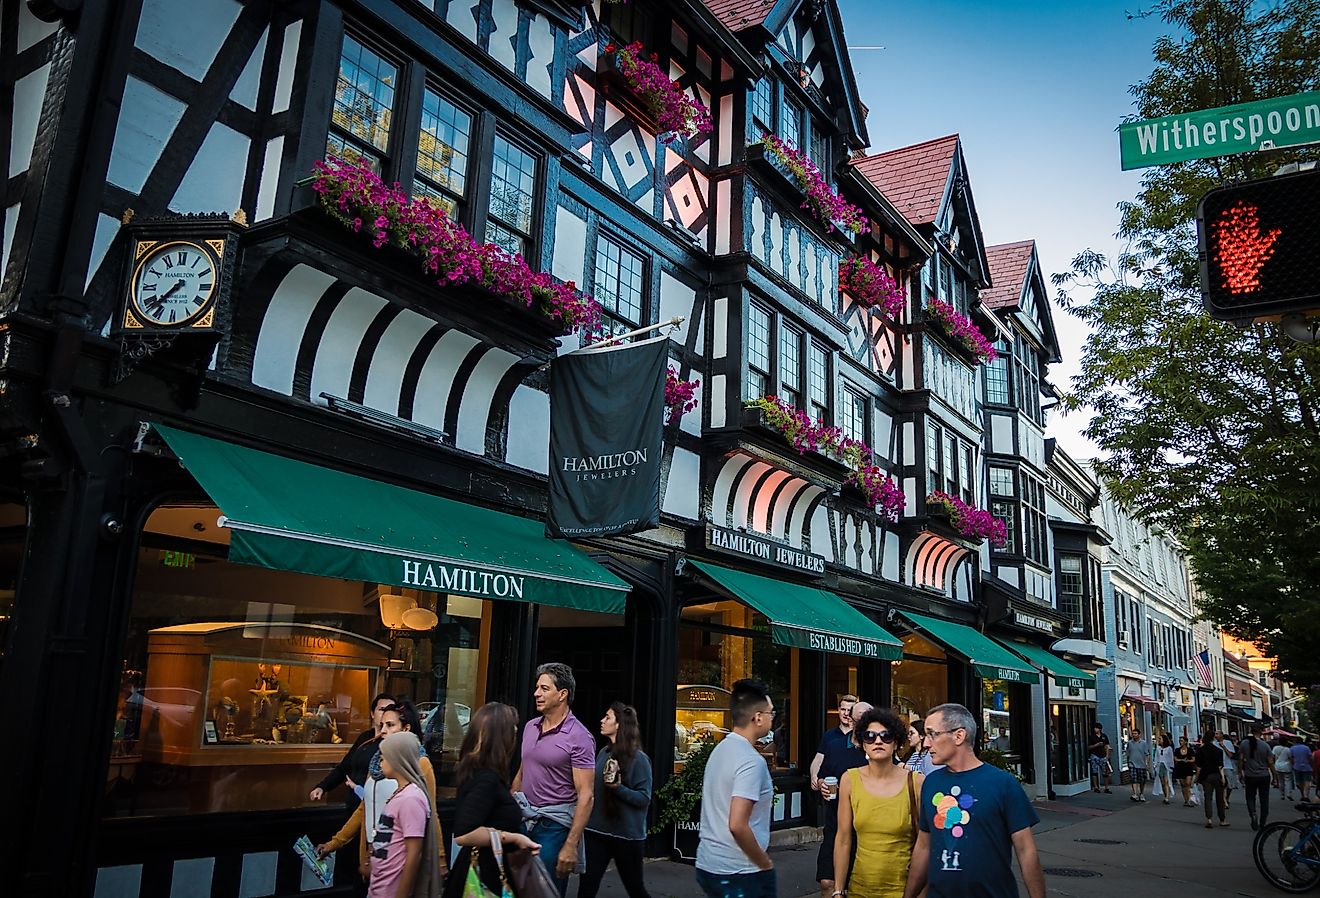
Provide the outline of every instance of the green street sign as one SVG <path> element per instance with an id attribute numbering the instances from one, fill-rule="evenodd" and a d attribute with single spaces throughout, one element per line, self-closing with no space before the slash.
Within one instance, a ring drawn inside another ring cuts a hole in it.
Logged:
<path id="1" fill-rule="evenodd" d="M 1122 170 L 1127 170 L 1162 164 L 1298 145 L 1320 141 L 1320 90 L 1300 94 L 1122 124 L 1119 129 Z"/>

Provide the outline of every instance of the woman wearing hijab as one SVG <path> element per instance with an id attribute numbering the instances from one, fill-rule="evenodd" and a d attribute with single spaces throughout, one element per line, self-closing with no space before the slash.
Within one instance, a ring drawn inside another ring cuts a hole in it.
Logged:
<path id="1" fill-rule="evenodd" d="M 384 774 L 379 748 L 390 735 L 401 732 L 419 733 L 421 729 L 420 717 L 410 701 L 403 699 L 381 710 L 375 745 L 377 750 L 370 759 L 362 789 L 362 801 L 338 833 L 327 842 L 316 847 L 321 858 L 346 846 L 361 833 L 365 834 L 359 841 L 359 872 L 365 879 L 368 875 L 369 857 L 368 847 L 374 837 L 380 811 L 400 784 Z M 432 811 L 434 816 L 435 779 L 432 763 L 419 746 L 419 765 L 432 797 Z M 447 862 L 443 852 L 444 845 L 442 840 L 436 844 L 441 871 L 447 874 Z"/>
<path id="2" fill-rule="evenodd" d="M 379 811 L 372 843 L 368 898 L 439 898 L 441 885 L 439 828 L 434 810 L 434 793 L 421 769 L 421 743 L 412 732 L 395 732 L 382 740 L 379 753 L 381 769 L 385 777 L 399 784 Z"/>

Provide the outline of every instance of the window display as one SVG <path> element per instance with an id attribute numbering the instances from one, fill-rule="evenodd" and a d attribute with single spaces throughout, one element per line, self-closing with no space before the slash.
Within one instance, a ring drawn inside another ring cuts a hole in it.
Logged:
<path id="1" fill-rule="evenodd" d="M 948 667 L 947 656 L 944 650 L 918 634 L 908 633 L 902 637 L 904 652 L 902 660 L 893 662 L 891 667 L 895 706 L 899 713 L 909 720 L 925 717 L 929 710 L 948 701 Z"/>
<path id="2" fill-rule="evenodd" d="M 113 817 L 282 809 L 311 805 L 308 794 L 370 724 L 370 700 L 380 690 L 416 702 L 422 717 L 422 740 L 436 770 L 439 797 L 452 797 L 454 767 L 471 712 L 483 702 L 489 601 L 259 568 L 227 561 L 228 530 L 216 526 L 219 510 L 205 506 L 167 506 L 154 511 L 141 537 L 102 812 Z"/>
<path id="3" fill-rule="evenodd" d="M 798 650 L 772 642 L 768 620 L 759 613 L 735 601 L 713 601 L 684 607 L 679 632 L 678 673 L 679 681 L 675 736 L 677 770 L 700 741 L 719 741 L 730 731 L 727 715 L 729 689 L 741 678 L 756 678 L 768 684 L 776 708 L 772 731 L 756 746 L 774 772 L 786 772 L 797 768 L 797 749 L 793 739 L 796 721 L 795 685 L 797 681 Z"/>

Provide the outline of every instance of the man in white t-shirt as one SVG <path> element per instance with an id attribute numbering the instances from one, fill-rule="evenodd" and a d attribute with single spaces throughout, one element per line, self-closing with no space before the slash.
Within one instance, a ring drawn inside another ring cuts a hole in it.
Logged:
<path id="1" fill-rule="evenodd" d="M 758 681 L 746 679 L 734 683 L 730 699 L 731 731 L 709 755 L 704 774 L 699 842 L 696 860 L 696 881 L 704 893 L 712 898 L 736 895 L 745 898 L 777 898 L 775 868 L 766 851 L 769 845 L 773 787 L 766 760 L 755 748 L 756 742 L 772 730 L 774 707 L 766 686 Z"/>

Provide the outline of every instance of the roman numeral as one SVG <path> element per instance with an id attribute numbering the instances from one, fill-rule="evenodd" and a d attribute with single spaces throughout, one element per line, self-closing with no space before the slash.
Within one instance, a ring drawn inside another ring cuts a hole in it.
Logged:
<path id="1" fill-rule="evenodd" d="M 169 312 L 169 323 L 174 323 L 176 318 L 176 309 L 171 308 Z"/>
<path id="2" fill-rule="evenodd" d="M 195 268 L 197 264 L 201 261 L 201 256 L 195 256 L 191 265 L 190 264 L 190 268 Z"/>
<path id="3" fill-rule="evenodd" d="M 188 255 L 186 251 L 179 251 L 177 254 L 176 264 L 181 265 L 185 264 Z"/>
<path id="4" fill-rule="evenodd" d="M 148 272 L 157 278 L 162 277 L 162 274 L 154 269 L 149 269 Z"/>
<path id="5" fill-rule="evenodd" d="M 166 268 L 171 270 L 174 266 L 174 263 L 171 261 L 170 256 L 167 254 L 161 258 Z"/>
<path id="6" fill-rule="evenodd" d="M 198 273 L 198 279 L 212 276 L 211 268 L 209 266 L 203 271 Z"/>
<path id="7" fill-rule="evenodd" d="M 198 289 L 204 291 L 209 290 L 213 287 L 211 283 L 202 283 L 198 285 Z"/>
<path id="8" fill-rule="evenodd" d="M 158 284 L 154 283 L 145 283 L 142 288 L 144 292 L 156 292 Z"/>

